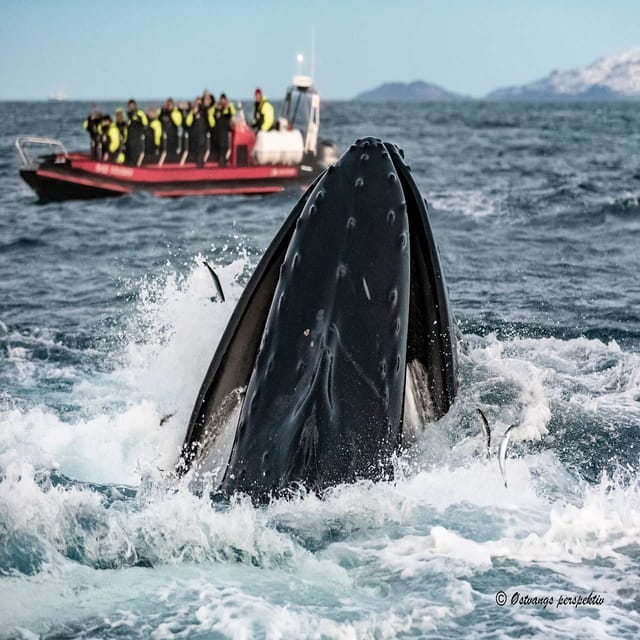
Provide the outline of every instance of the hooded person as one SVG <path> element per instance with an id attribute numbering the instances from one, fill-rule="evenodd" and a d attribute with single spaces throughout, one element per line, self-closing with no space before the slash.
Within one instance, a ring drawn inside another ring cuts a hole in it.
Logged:
<path id="1" fill-rule="evenodd" d="M 256 132 L 263 131 L 269 131 L 272 129 L 274 122 L 274 108 L 263 94 L 261 88 L 256 88 L 254 95 L 254 110 L 252 126 Z"/>

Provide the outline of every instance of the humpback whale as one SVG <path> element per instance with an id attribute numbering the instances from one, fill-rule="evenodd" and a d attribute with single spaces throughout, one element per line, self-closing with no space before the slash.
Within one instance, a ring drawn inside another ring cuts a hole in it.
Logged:
<path id="1" fill-rule="evenodd" d="M 417 430 L 442 417 L 452 405 L 457 391 L 456 327 L 426 205 L 402 153 L 395 145 L 372 137 L 358 140 L 304 192 L 266 251 L 240 297 L 205 376 L 190 419 L 177 470 L 225 497 L 241 491 L 260 502 L 298 485 L 317 492 L 339 483 L 392 478 L 394 454 L 411 441 Z"/>

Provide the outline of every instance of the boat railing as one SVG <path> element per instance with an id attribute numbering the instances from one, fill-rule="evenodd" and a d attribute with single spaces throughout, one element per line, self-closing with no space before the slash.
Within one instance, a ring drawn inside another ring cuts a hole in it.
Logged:
<path id="1" fill-rule="evenodd" d="M 68 157 L 68 153 L 64 145 L 60 140 L 42 137 L 32 136 L 21 136 L 16 139 L 15 144 L 17 150 L 20 157 L 23 169 L 33 169 L 37 168 L 38 158 L 45 154 L 38 150 L 37 156 L 32 155 L 36 147 L 42 148 L 43 147 L 50 149 L 49 154 L 53 154 L 57 156 L 61 156 L 66 160 Z"/>

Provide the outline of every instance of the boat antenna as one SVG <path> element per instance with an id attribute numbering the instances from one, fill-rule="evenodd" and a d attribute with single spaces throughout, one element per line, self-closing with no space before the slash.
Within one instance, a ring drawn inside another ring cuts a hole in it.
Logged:
<path id="1" fill-rule="evenodd" d="M 316 35 L 315 26 L 312 26 L 312 33 L 311 52 L 311 56 L 310 75 L 313 83 L 315 73 L 315 57 Z"/>

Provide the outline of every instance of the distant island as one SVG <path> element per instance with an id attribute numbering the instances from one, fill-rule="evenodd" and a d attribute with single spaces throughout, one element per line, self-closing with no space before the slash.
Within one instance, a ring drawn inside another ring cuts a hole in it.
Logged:
<path id="1" fill-rule="evenodd" d="M 489 101 L 514 102 L 599 102 L 640 100 L 640 47 L 635 47 L 622 53 L 603 57 L 588 65 L 565 71 L 554 71 L 545 78 L 523 85 L 496 89 L 482 99 Z M 411 83 L 389 82 L 357 95 L 353 100 L 372 102 L 403 102 L 407 103 L 438 102 L 457 102 L 473 98 L 446 90 L 440 86 L 422 81 L 409 82 Z"/>
<path id="2" fill-rule="evenodd" d="M 428 102 L 447 102 L 460 101 L 468 99 L 467 97 L 448 91 L 437 85 L 421 81 L 416 81 L 408 83 L 392 82 L 383 84 L 373 89 L 360 93 L 353 100 L 365 102 L 411 102 L 415 103 Z"/>

